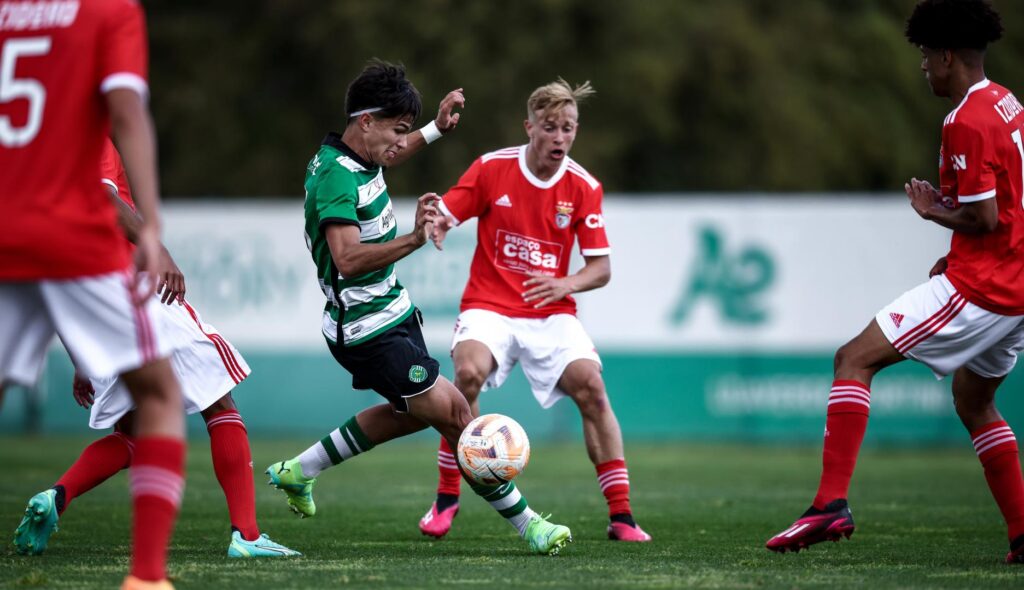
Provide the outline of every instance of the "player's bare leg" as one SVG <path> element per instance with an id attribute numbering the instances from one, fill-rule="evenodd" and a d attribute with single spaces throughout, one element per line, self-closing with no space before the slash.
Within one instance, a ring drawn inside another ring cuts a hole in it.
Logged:
<path id="1" fill-rule="evenodd" d="M 984 469 L 985 477 L 991 492 L 1007 524 L 1010 550 L 1006 558 L 1007 563 L 1024 563 L 1024 480 L 1021 473 L 1018 446 L 1013 432 L 996 408 L 994 401 L 997 389 L 1005 377 L 984 377 L 965 367 L 956 370 L 953 380 L 953 395 L 956 412 L 972 437 L 973 444 Z"/>
<path id="2" fill-rule="evenodd" d="M 837 350 L 834 361 L 834 379 L 828 403 L 821 476 L 817 494 L 810 508 L 792 525 L 769 539 L 766 545 L 768 549 L 779 552 L 796 551 L 825 540 L 837 541 L 844 536 L 848 537 L 854 532 L 854 525 L 847 501 L 847 493 L 867 424 L 870 405 L 870 385 L 875 374 L 884 368 L 905 359 L 887 339 L 876 321 L 872 321 L 860 334 Z"/>
<path id="3" fill-rule="evenodd" d="M 589 359 L 578 359 L 568 365 L 559 380 L 558 387 L 568 395 L 578 407 L 582 418 L 585 443 L 588 455 L 596 469 L 599 484 L 608 504 L 610 523 L 608 529 L 608 538 L 616 540 L 646 542 L 651 540 L 651 536 L 642 530 L 633 519 L 629 498 L 630 487 L 620 426 L 610 403 L 598 363 Z"/>
<path id="4" fill-rule="evenodd" d="M 459 499 L 462 477 L 457 465 L 453 448 L 445 438 L 441 437 L 438 453 L 438 465 L 439 477 L 436 500 L 420 520 L 418 525 L 421 532 L 426 535 L 439 538 L 448 533 L 459 510 Z M 474 340 L 465 340 L 456 344 L 452 353 L 455 373 L 455 386 L 462 394 L 469 404 L 473 416 L 479 416 L 479 394 L 488 376 L 495 369 L 497 364 L 490 350 L 484 343 Z"/>
<path id="5" fill-rule="evenodd" d="M 134 511 L 133 534 L 133 556 L 130 578 L 152 582 L 165 580 L 167 551 L 180 503 L 184 485 L 183 473 L 185 457 L 184 432 L 184 415 L 181 391 L 168 359 L 160 359 L 121 375 L 136 406 L 136 441 L 130 474 Z"/>

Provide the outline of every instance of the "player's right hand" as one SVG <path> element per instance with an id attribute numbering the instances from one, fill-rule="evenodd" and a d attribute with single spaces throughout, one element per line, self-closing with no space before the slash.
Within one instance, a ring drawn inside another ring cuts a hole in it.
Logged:
<path id="1" fill-rule="evenodd" d="M 81 407 L 88 409 L 93 405 L 94 399 L 95 391 L 89 379 L 83 376 L 76 371 L 73 380 L 73 384 L 72 393 L 75 400 Z"/>
<path id="2" fill-rule="evenodd" d="M 166 248 L 162 246 L 160 265 L 158 286 L 156 292 L 160 297 L 161 303 L 169 305 L 174 301 L 184 302 L 184 295 L 186 291 L 185 279 L 182 272 L 175 262 Z"/>
<path id="3" fill-rule="evenodd" d="M 430 237 L 437 250 L 444 250 L 442 245 L 447 233 L 454 225 L 454 220 L 441 212 L 434 221 Z"/>
<path id="4" fill-rule="evenodd" d="M 440 198 L 436 193 L 427 193 L 418 198 L 413 234 L 419 247 L 425 244 L 431 233 L 431 229 L 430 224 L 434 223 L 440 215 L 436 205 Z"/>
<path id="5" fill-rule="evenodd" d="M 135 254 L 136 272 L 131 284 L 131 295 L 134 304 L 141 305 L 156 292 L 157 282 L 155 278 L 159 276 L 159 264 L 162 247 L 159 238 L 159 227 L 146 222 L 138 231 Z"/>

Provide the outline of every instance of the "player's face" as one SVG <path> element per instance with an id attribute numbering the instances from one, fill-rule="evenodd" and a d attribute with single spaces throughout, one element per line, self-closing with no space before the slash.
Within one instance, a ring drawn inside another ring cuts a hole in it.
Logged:
<path id="1" fill-rule="evenodd" d="M 950 59 L 950 55 L 948 51 L 933 49 L 921 46 L 920 48 L 922 56 L 921 68 L 924 73 L 932 92 L 937 96 L 944 97 L 949 96 Z"/>
<path id="2" fill-rule="evenodd" d="M 395 158 L 400 151 L 406 148 L 408 135 L 412 129 L 413 120 L 411 116 L 373 119 L 366 134 L 366 147 L 370 160 L 377 165 L 386 166 Z"/>
<path id="3" fill-rule="evenodd" d="M 526 121 L 525 125 L 529 140 L 529 149 L 534 157 L 541 163 L 558 166 L 568 154 L 575 139 L 578 127 L 578 111 L 576 106 L 570 104 L 556 112 L 546 114 L 542 111 L 535 111 L 534 117 Z"/>

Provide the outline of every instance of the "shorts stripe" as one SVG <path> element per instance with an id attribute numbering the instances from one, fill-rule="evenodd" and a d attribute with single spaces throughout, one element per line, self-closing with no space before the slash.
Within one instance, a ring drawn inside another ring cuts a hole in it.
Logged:
<path id="1" fill-rule="evenodd" d="M 209 335 L 218 342 L 220 343 L 224 351 L 228 361 L 231 363 L 239 377 L 239 381 L 244 380 L 246 376 L 245 372 L 238 363 L 237 359 L 232 351 L 231 347 L 221 335 L 214 333 Z"/>
<path id="2" fill-rule="evenodd" d="M 204 331 L 195 311 L 187 302 L 183 302 L 185 307 L 201 332 L 214 344 L 229 375 L 236 384 L 240 383 L 245 377 L 244 373 L 234 363 L 234 358 L 230 349 L 219 335 L 208 333 Z"/>
<path id="3" fill-rule="evenodd" d="M 965 307 L 967 302 L 959 293 L 955 292 L 946 304 L 926 320 L 901 337 L 894 341 L 893 345 L 899 353 L 904 354 L 945 327 Z"/>
<path id="4" fill-rule="evenodd" d="M 136 326 L 137 340 L 141 355 L 142 365 L 146 365 L 155 359 L 155 345 L 153 341 L 152 327 L 149 322 L 149 318 L 142 306 L 136 304 L 133 300 L 132 279 L 132 273 L 127 269 L 123 274 L 124 285 L 128 295 L 129 304 L 132 308 L 134 322 Z"/>

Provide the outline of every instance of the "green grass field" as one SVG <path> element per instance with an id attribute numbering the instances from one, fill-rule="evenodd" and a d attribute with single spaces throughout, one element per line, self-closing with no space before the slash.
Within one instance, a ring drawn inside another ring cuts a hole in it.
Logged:
<path id="1" fill-rule="evenodd" d="M 435 474 L 432 445 L 392 443 L 323 474 L 317 488 L 318 516 L 301 522 L 286 510 L 282 494 L 258 482 L 257 497 L 261 527 L 275 539 L 305 553 L 304 558 L 242 562 L 225 558 L 229 532 L 225 503 L 212 472 L 205 437 L 197 437 L 190 449 L 187 492 L 171 550 L 170 572 L 178 589 L 241 588 L 495 588 L 625 588 L 900 587 L 1019 588 L 1024 586 L 1024 568 L 1003 565 L 1006 543 L 1003 525 L 966 438 L 963 449 L 936 451 L 868 451 L 863 454 L 850 499 L 859 526 L 851 541 L 821 544 L 802 554 L 775 555 L 762 548 L 767 536 L 788 525 L 807 506 L 817 482 L 818 450 L 644 443 L 629 446 L 634 511 L 656 542 L 644 545 L 619 544 L 605 540 L 605 506 L 581 444 L 536 445 L 530 467 L 518 481 L 532 507 L 571 527 L 576 541 L 555 557 L 529 555 L 525 543 L 480 500 L 466 494 L 454 530 L 441 542 L 421 537 L 415 525 L 432 498 Z M 9 541 L 29 496 L 51 485 L 87 441 L 83 439 L 1 437 L 0 458 L 6 474 L 0 481 L 0 524 L 8 538 L 0 556 L 0 588 L 113 588 L 120 582 L 128 567 L 130 502 L 124 474 L 72 503 L 43 557 L 16 556 Z M 252 444 L 256 469 L 296 453 L 310 441 L 256 441 Z"/>

